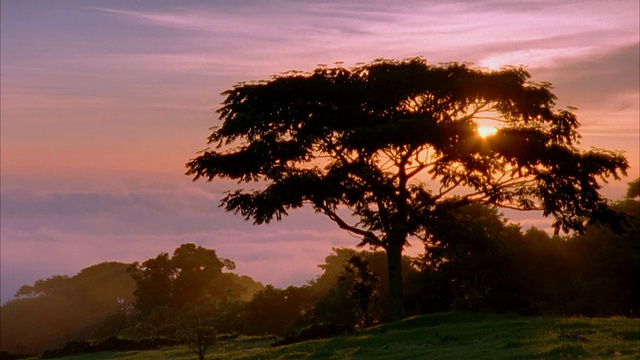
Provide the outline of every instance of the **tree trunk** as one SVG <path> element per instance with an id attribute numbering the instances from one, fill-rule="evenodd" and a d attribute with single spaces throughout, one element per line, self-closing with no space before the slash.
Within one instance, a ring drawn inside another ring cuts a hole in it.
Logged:
<path id="1" fill-rule="evenodd" d="M 401 320 L 404 316 L 403 291 L 402 258 L 402 246 L 391 245 L 386 249 L 388 269 L 389 296 L 390 312 L 390 321 L 396 321 Z"/>

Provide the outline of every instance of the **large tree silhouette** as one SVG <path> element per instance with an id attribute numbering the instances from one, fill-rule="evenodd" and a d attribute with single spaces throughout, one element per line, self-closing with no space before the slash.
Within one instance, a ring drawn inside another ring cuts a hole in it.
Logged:
<path id="1" fill-rule="evenodd" d="M 227 178 L 254 185 L 258 189 L 229 191 L 221 201 L 221 206 L 259 224 L 281 219 L 290 210 L 308 204 L 317 212 L 326 215 L 341 228 L 362 238 L 360 244 L 384 249 L 387 254 L 391 319 L 403 317 L 401 256 L 409 238 L 428 239 L 434 235 L 429 229 L 440 213 L 471 203 L 528 210 L 539 209 L 546 216 L 553 216 L 556 230 L 581 229 L 588 217 L 606 212 L 606 201 L 599 195 L 600 181 L 624 174 L 628 166 L 626 159 L 616 152 L 593 149 L 584 151 L 577 148 L 579 124 L 573 112 L 555 109 L 555 98 L 549 83 L 531 83 L 529 74 L 523 68 L 505 68 L 499 71 L 482 70 L 456 63 L 433 66 L 420 57 L 401 61 L 379 60 L 349 69 L 342 67 L 320 67 L 309 73 L 295 71 L 253 83 L 240 83 L 222 94 L 226 97 L 218 112 L 223 126 L 213 128 L 208 140 L 212 146 L 187 163 L 187 174 L 199 179 Z M 478 120 L 500 124 L 496 134 L 485 139 L 478 134 Z"/>

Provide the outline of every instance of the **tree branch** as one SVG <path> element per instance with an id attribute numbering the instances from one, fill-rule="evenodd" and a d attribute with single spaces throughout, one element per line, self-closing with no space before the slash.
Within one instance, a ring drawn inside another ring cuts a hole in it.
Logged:
<path id="1" fill-rule="evenodd" d="M 386 245 L 374 234 L 370 231 L 367 231 L 348 224 L 334 211 L 325 204 L 314 204 L 318 208 L 333 221 L 342 229 L 354 233 L 363 237 L 362 242 L 358 246 L 369 244 L 381 247 L 386 249 Z"/>

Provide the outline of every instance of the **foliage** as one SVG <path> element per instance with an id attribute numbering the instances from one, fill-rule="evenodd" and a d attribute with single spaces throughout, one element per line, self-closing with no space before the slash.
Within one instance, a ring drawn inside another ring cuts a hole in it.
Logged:
<path id="1" fill-rule="evenodd" d="M 50 296 L 61 293 L 63 292 L 65 287 L 69 282 L 69 277 L 65 275 L 55 275 L 51 277 L 43 280 L 37 280 L 33 286 L 28 285 L 24 285 L 16 292 L 15 296 L 19 298 L 26 297 L 30 297 L 32 298 L 42 296 Z"/>
<path id="2" fill-rule="evenodd" d="M 248 335 L 265 335 L 267 334 L 281 336 L 295 332 L 297 330 L 310 324 L 312 320 L 313 312 L 312 310 L 315 299 L 312 293 L 308 287 L 298 287 L 290 286 L 285 289 L 278 289 L 268 284 L 265 289 L 255 294 L 252 300 L 246 304 L 243 315 L 243 322 L 244 326 L 242 332 Z"/>
<path id="3" fill-rule="evenodd" d="M 501 310 L 509 309 L 509 304 L 513 295 L 513 276 L 510 272 L 511 264 L 508 241 L 519 234 L 519 228 L 514 225 L 507 225 L 505 220 L 495 207 L 489 207 L 475 203 L 460 208 L 443 211 L 433 220 L 432 237 L 426 244 L 426 250 L 418 264 L 428 276 L 435 277 L 443 284 L 431 286 L 433 287 L 447 288 L 449 303 L 444 309 L 481 311 L 490 309 Z"/>
<path id="4" fill-rule="evenodd" d="M 522 300 L 516 311 L 533 314 L 550 313 L 572 315 L 602 316 L 613 315 L 638 316 L 638 306 L 640 299 L 640 245 L 637 240 L 640 236 L 639 228 L 638 201 L 626 200 L 612 204 L 613 209 L 626 214 L 629 218 L 622 233 L 615 232 L 606 227 L 591 224 L 583 234 L 577 234 L 566 238 L 550 237 L 541 230 L 532 229 L 526 232 L 522 237 L 514 239 L 510 256 L 514 262 L 514 274 L 521 284 L 517 292 Z"/>
<path id="5" fill-rule="evenodd" d="M 578 235 L 568 238 L 566 245 L 566 256 L 570 265 L 571 282 L 574 298 L 583 301 L 576 301 L 571 312 L 592 316 L 601 316 L 617 314 L 636 317 L 640 315 L 640 241 L 640 201 L 636 200 L 623 200 L 613 204 L 611 208 L 626 215 L 627 219 L 622 232 L 612 230 L 606 227 L 594 225 L 589 227 L 584 235 Z"/>
<path id="6" fill-rule="evenodd" d="M 238 326 L 224 329 L 251 335 L 261 335 L 268 334 L 280 336 L 296 334 L 300 329 L 322 324 L 333 324 L 350 328 L 357 326 L 367 326 L 385 319 L 381 309 L 385 306 L 380 294 L 388 287 L 383 279 L 386 272 L 386 256 L 381 252 L 356 251 L 344 248 L 333 248 L 334 252 L 326 257 L 324 264 L 318 266 L 323 269 L 322 274 L 304 286 L 298 287 L 290 286 L 285 289 L 278 289 L 270 285 L 258 293 L 245 305 L 240 305 L 237 311 L 241 313 Z M 409 259 L 405 259 L 404 266 L 409 269 Z"/>
<path id="7" fill-rule="evenodd" d="M 217 334 L 216 329 L 211 324 L 197 316 L 196 316 L 194 321 L 189 328 L 183 330 L 179 336 L 185 341 L 190 350 L 196 354 L 199 360 L 204 360 L 207 352 L 212 345 L 216 342 Z"/>
<path id="8" fill-rule="evenodd" d="M 174 276 L 174 271 L 168 253 L 161 253 L 156 258 L 150 259 L 142 263 L 142 265 L 135 264 L 129 269 L 133 278 L 136 282 L 136 289 L 134 293 L 136 297 L 135 305 L 138 310 L 145 313 L 162 306 L 168 305 L 171 295 L 171 283 Z"/>
<path id="9" fill-rule="evenodd" d="M 380 277 L 376 275 L 369 265 L 367 259 L 361 255 L 359 256 L 354 254 L 348 258 L 343 273 L 339 276 L 338 283 L 338 287 L 346 288 L 346 296 L 355 307 L 354 311 L 357 321 L 356 326 L 367 327 L 373 325 L 381 316 L 379 313 L 379 304 L 382 293 L 380 281 Z"/>
<path id="10" fill-rule="evenodd" d="M 231 273 L 223 273 L 222 269 L 234 270 L 235 265 L 231 260 L 218 258 L 215 251 L 191 244 L 183 244 L 176 249 L 171 257 L 166 253 L 161 253 L 157 257 L 147 260 L 141 264 L 135 263 L 129 270 L 136 282 L 135 303 L 138 315 L 133 324 L 121 330 L 120 334 L 136 339 L 151 336 L 172 337 L 183 331 L 185 326 L 191 328 L 192 319 L 196 317 L 213 326 L 231 331 L 242 328 L 241 322 L 242 304 L 263 288 L 261 284 L 246 276 L 241 276 Z"/>
<path id="11" fill-rule="evenodd" d="M 311 288 L 317 295 L 322 296 L 335 288 L 339 275 L 344 269 L 344 265 L 348 258 L 354 254 L 355 250 L 347 248 L 332 248 L 332 253 L 326 256 L 323 264 L 319 264 L 318 267 L 322 270 L 321 274 L 314 279 L 309 281 Z"/>
<path id="12" fill-rule="evenodd" d="M 626 195 L 626 198 L 630 200 L 633 199 L 637 199 L 640 195 L 640 178 L 636 178 L 636 179 L 629 183 Z"/>
<path id="13" fill-rule="evenodd" d="M 47 279 L 36 281 L 34 285 L 24 285 L 16 294 L 20 297 L 4 304 L 1 309 L 1 338 L 2 350 L 32 353 L 37 353 L 63 344 L 67 341 L 90 336 L 111 315 L 128 313 L 133 299 L 134 282 L 127 273 L 128 264 L 109 262 L 95 265 L 84 269 L 72 277 L 57 275 Z"/>
<path id="14" fill-rule="evenodd" d="M 187 304 L 201 304 L 214 298 L 219 297 L 224 293 L 224 287 L 216 281 L 221 277 L 223 267 L 233 271 L 235 264 L 227 259 L 219 259 L 214 250 L 191 244 L 183 244 L 175 250 L 171 259 L 167 253 L 161 253 L 155 258 L 147 260 L 140 265 L 136 263 L 130 270 L 136 282 L 136 308 L 145 315 L 160 306 L 168 306 L 177 311 Z"/>
<path id="15" fill-rule="evenodd" d="M 432 229 L 440 214 L 471 203 L 478 203 L 529 210 L 540 209 L 545 216 L 553 216 L 556 230 L 583 230 L 585 219 L 609 214 L 606 202 L 599 194 L 599 181 L 624 174 L 629 164 L 623 156 L 612 151 L 593 149 L 584 152 L 578 149 L 578 120 L 569 110 L 555 110 L 555 98 L 549 83 L 534 83 L 523 68 L 504 68 L 498 71 L 486 71 L 461 64 L 428 65 L 422 57 L 400 61 L 382 59 L 350 69 L 321 67 L 310 73 L 294 72 L 256 83 L 241 83 L 223 93 L 226 97 L 218 112 L 223 124 L 214 128 L 208 142 L 217 148 L 205 150 L 187 163 L 187 174 L 210 181 L 216 178 L 228 178 L 243 183 L 259 183 L 261 190 L 232 190 L 220 201 L 223 207 L 259 224 L 281 219 L 288 211 L 307 204 L 328 217 L 340 227 L 361 238 L 360 244 L 384 249 L 387 254 L 391 318 L 397 319 L 403 316 L 402 251 L 409 237 L 430 241 Z M 495 136 L 484 139 L 477 132 L 479 119 L 489 119 L 500 126 Z M 358 220 L 350 224 L 343 208 Z"/>
<path id="16" fill-rule="evenodd" d="M 351 249 L 339 248 L 334 248 L 334 253 L 326 258 L 326 264 L 320 266 L 325 270 L 312 284 L 312 289 L 327 282 L 327 278 L 333 277 L 332 287 L 321 296 L 315 305 L 315 322 L 329 322 L 354 327 L 365 327 L 381 321 L 385 317 L 382 311 L 385 304 L 382 298 L 383 291 L 386 288 L 382 279 L 386 274 L 386 257 L 380 252 L 375 253 L 363 251 L 357 252 Z"/>
<path id="17" fill-rule="evenodd" d="M 415 263 L 420 272 L 411 274 L 409 281 L 408 308 L 415 314 L 459 309 L 489 311 L 511 311 L 530 315 L 549 314 L 604 316 L 616 315 L 637 316 L 640 297 L 640 272 L 639 215 L 640 203 L 636 200 L 623 200 L 612 204 L 612 209 L 628 216 L 623 232 L 615 232 L 604 226 L 590 224 L 584 233 L 565 237 L 553 236 L 533 227 L 523 233 L 517 226 L 505 224 L 495 210 L 476 206 L 466 207 L 455 213 L 455 226 L 445 226 L 438 241 L 431 243 L 427 252 Z"/>

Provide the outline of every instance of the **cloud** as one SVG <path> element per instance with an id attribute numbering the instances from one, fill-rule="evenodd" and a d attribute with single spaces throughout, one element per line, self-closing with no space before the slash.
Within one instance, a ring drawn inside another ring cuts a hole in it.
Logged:
<path id="1" fill-rule="evenodd" d="M 558 97 L 558 108 L 573 106 L 579 108 L 575 111 L 581 124 L 579 131 L 583 136 L 582 147 L 587 149 L 591 146 L 602 148 L 625 150 L 632 168 L 630 172 L 631 179 L 636 176 L 638 169 L 638 143 L 640 131 L 638 120 L 640 113 L 640 46 L 638 42 L 613 46 L 602 46 L 582 49 L 583 55 L 576 58 L 570 51 L 563 57 L 561 51 L 551 51 L 547 54 L 555 58 L 543 60 L 544 52 L 540 54 L 541 61 L 531 61 L 529 69 L 535 81 L 551 81 L 554 87 L 553 91 Z M 616 199 L 622 194 L 626 185 L 615 181 L 605 191 L 608 197 Z M 517 51 L 500 55 L 506 57 L 513 56 L 513 60 L 500 62 L 511 63 L 519 56 Z M 537 50 L 530 50 L 533 54 Z"/>
<path id="2" fill-rule="evenodd" d="M 563 88 L 571 89 L 572 96 L 586 104 L 591 104 L 595 108 L 602 109 L 602 105 L 609 105 L 609 100 L 622 94 L 637 93 L 640 88 L 640 43 L 636 42 L 616 46 L 598 47 L 586 55 L 572 61 L 558 61 L 545 66 L 537 66 L 538 77 L 554 78 Z"/>
<path id="3" fill-rule="evenodd" d="M 18 231 L 14 228 L 3 228 L 2 255 L 2 301 L 9 299 L 21 285 L 32 283 L 36 280 L 58 274 L 72 275 L 85 267 L 104 261 L 117 261 L 124 262 L 143 261 L 162 252 L 170 253 L 182 243 L 192 243 L 215 249 L 219 257 L 228 258 L 237 263 L 236 273 L 250 276 L 258 281 L 280 287 L 303 284 L 319 275 L 320 271 L 317 267 L 331 251 L 331 247 L 355 245 L 356 241 L 333 227 L 324 231 L 292 230 L 282 227 L 268 225 L 260 227 L 245 226 L 237 229 L 217 229 L 209 231 L 170 233 L 160 231 L 150 234 L 113 234 L 67 231 L 63 227 L 56 230 L 39 227 L 33 231 Z"/>
<path id="4" fill-rule="evenodd" d="M 217 207 L 221 189 L 232 185 L 220 183 L 180 185 L 163 182 L 153 185 L 149 180 L 122 187 L 119 191 L 72 191 L 38 192 L 13 186 L 2 191 L 2 301 L 9 299 L 21 285 L 30 284 L 36 280 L 58 274 L 73 275 L 85 267 L 104 261 L 132 262 L 145 260 L 163 252 L 170 253 L 181 244 L 189 242 L 215 249 L 219 257 L 228 258 L 236 262 L 236 273 L 250 276 L 259 281 L 281 287 L 303 284 L 321 274 L 318 267 L 330 253 L 332 247 L 354 247 L 360 240 L 341 230 L 331 221 L 307 208 L 295 210 L 280 222 L 255 227 L 235 215 L 227 213 Z M 407 254 L 416 255 L 422 251 L 422 245 L 416 242 L 407 250 Z M 70 186 L 81 190 L 80 185 Z"/>
<path id="5" fill-rule="evenodd" d="M 539 48 L 525 49 L 508 52 L 502 51 L 499 55 L 485 57 L 481 59 L 478 65 L 492 69 L 498 69 L 504 66 L 513 65 L 515 66 L 524 65 L 522 61 L 526 59 L 526 66 L 535 68 L 551 63 L 562 61 L 563 59 L 579 57 L 587 55 L 593 52 L 593 48 L 589 47 L 562 47 L 560 48 Z"/>
<path id="6" fill-rule="evenodd" d="M 2 300 L 6 302 L 20 286 L 56 274 L 73 274 L 88 266 L 105 261 L 119 261 L 124 262 L 143 261 L 162 252 L 171 252 L 181 244 L 189 242 L 215 249 L 220 257 L 229 258 L 237 263 L 237 273 L 250 276 L 264 283 L 271 283 L 277 286 L 300 285 L 320 274 L 317 267 L 335 246 L 352 246 L 359 242 L 340 230 L 330 221 L 308 209 L 294 211 L 282 221 L 262 226 L 252 226 L 240 217 L 225 212 L 217 207 L 220 195 L 219 184 L 194 184 L 171 187 L 162 184 L 150 187 L 150 181 L 145 181 L 146 188 L 126 188 L 118 192 L 90 191 L 72 191 L 38 192 L 13 186 L 2 191 L 2 253 Z"/>
<path id="7" fill-rule="evenodd" d="M 47 230 L 42 230 L 29 233 L 17 233 L 10 230 L 3 233 L 2 250 L 1 294 L 3 302 L 11 298 L 20 286 L 57 274 L 73 275 L 83 268 L 105 261 L 115 261 L 126 262 L 143 261 L 162 252 L 170 253 L 181 244 L 189 242 L 215 249 L 219 257 L 232 259 L 237 265 L 235 273 L 249 276 L 266 284 L 273 284 L 278 287 L 303 284 L 320 274 L 318 266 L 331 251 L 331 247 L 352 246 L 356 243 L 339 231 L 330 231 L 314 234 L 307 232 L 271 232 L 270 226 L 259 229 L 249 227 L 244 230 L 197 233 L 140 235 L 121 235 L 77 234 Z"/>
<path id="8" fill-rule="evenodd" d="M 385 2 L 280 2 L 238 5 L 205 4 L 199 7 L 159 7 L 145 11 L 123 8 L 94 8 L 99 12 L 145 26 L 174 30 L 170 40 L 156 47 L 162 50 L 114 54 L 102 60 L 126 66 L 139 66 L 147 70 L 187 71 L 194 68 L 204 74 L 237 73 L 237 80 L 249 80 L 296 68 L 308 69 L 318 63 L 341 61 L 349 64 L 381 57 L 395 58 L 422 55 L 435 62 L 456 60 L 474 62 L 488 66 L 523 63 L 532 66 L 559 59 L 580 57 L 604 44 L 614 46 L 636 39 L 638 34 L 624 29 L 638 24 L 632 15 L 633 2 L 620 3 L 615 7 L 596 2 L 566 3 L 542 1 L 524 3 L 508 1 L 478 1 L 389 3 Z"/>
<path id="9" fill-rule="evenodd" d="M 52 229 L 59 232 L 80 234 L 127 235 L 132 236 L 169 233 L 178 234 L 193 231 L 211 231 L 218 227 L 239 225 L 243 222 L 220 218 L 222 210 L 217 209 L 217 196 L 211 193 L 194 191 L 136 190 L 131 192 L 120 194 L 93 192 L 73 192 L 42 194 L 25 192 L 3 191 L 2 196 L 3 229 L 15 229 L 26 231 L 38 229 Z"/>

